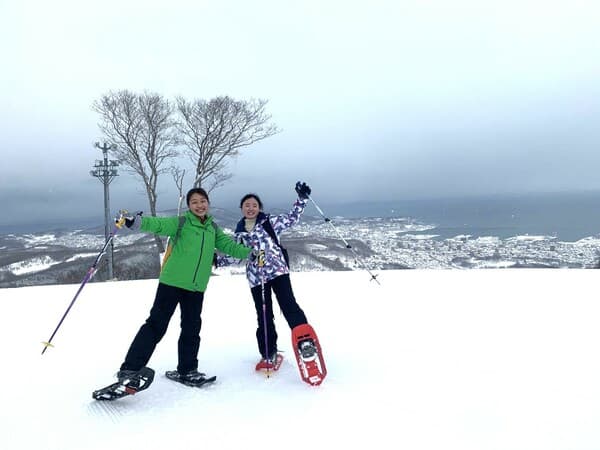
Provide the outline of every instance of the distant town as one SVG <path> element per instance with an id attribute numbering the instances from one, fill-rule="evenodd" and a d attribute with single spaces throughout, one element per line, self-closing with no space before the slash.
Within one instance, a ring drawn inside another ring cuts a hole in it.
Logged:
<path id="1" fill-rule="evenodd" d="M 370 270 L 407 269 L 473 269 L 496 268 L 597 268 L 600 260 L 600 237 L 590 237 L 574 242 L 560 242 L 556 237 L 523 235 L 503 239 L 492 236 L 475 237 L 467 235 L 459 235 L 449 238 L 440 238 L 434 225 L 417 223 L 405 218 L 376 218 L 354 219 L 337 218 L 330 223 L 314 217 L 308 217 L 282 235 L 282 243 L 289 249 L 292 271 Z M 24 234 L 9 234 L 0 236 L 0 287 L 4 288 L 45 284 L 63 284 L 79 282 L 103 245 L 104 238 L 102 229 Z M 156 250 L 152 236 L 140 233 L 123 232 L 116 237 L 114 243 L 114 278 L 119 280 L 157 278 L 160 268 L 160 258 Z M 99 267 L 95 280 L 100 281 L 107 279 L 105 261 Z M 215 270 L 217 275 L 224 272 L 243 273 L 243 264 L 237 267 Z M 232 233 L 232 221 L 223 219 L 221 223 L 226 232 Z"/>

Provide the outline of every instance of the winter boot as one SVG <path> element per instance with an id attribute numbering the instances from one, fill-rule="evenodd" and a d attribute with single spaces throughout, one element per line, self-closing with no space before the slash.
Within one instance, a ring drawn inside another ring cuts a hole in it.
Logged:
<path id="1" fill-rule="evenodd" d="M 255 370 L 260 371 L 278 370 L 283 360 L 283 356 L 276 351 L 268 358 L 262 358 L 256 365 Z"/>

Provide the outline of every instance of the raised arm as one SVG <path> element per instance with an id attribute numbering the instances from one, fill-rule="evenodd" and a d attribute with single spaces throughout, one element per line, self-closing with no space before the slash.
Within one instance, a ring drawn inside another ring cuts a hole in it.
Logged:
<path id="1" fill-rule="evenodd" d="M 295 190 L 298 194 L 298 198 L 294 203 L 289 213 L 271 217 L 270 219 L 274 230 L 278 235 L 286 229 L 294 225 L 299 221 L 307 203 L 311 190 L 307 184 L 299 181 L 295 186 Z"/>

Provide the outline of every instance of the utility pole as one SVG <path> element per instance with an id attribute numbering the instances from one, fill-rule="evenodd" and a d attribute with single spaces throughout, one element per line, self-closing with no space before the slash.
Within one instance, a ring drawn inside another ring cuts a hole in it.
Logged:
<path id="1" fill-rule="evenodd" d="M 115 144 L 110 145 L 105 142 L 102 146 L 96 141 L 95 146 L 103 151 L 103 160 L 96 160 L 94 166 L 94 170 L 90 171 L 91 175 L 97 178 L 103 183 L 104 191 L 105 232 L 105 243 L 107 242 L 110 236 L 112 223 L 110 213 L 109 189 L 109 185 L 114 178 L 118 175 L 116 167 L 119 165 L 119 162 L 114 160 L 108 160 L 108 149 L 117 149 Z M 107 249 L 108 253 L 107 257 L 108 265 L 108 280 L 113 279 L 113 242 L 112 239 L 109 246 Z"/>

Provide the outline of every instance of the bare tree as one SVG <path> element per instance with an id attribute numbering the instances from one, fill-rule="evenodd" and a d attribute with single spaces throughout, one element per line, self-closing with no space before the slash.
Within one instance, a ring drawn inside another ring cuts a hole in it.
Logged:
<path id="1" fill-rule="evenodd" d="M 142 179 L 147 196 L 152 217 L 156 215 L 157 192 L 156 188 L 159 175 L 169 169 L 164 165 L 168 159 L 178 156 L 175 147 L 178 143 L 177 134 L 173 116 L 174 108 L 171 103 L 159 94 L 145 92 L 141 94 L 134 93 L 127 90 L 123 90 L 115 92 L 109 92 L 93 103 L 92 109 L 100 114 L 101 118 L 99 126 L 106 139 L 118 147 L 110 152 L 127 168 Z M 156 242 L 160 253 L 164 252 L 164 247 L 161 240 L 157 235 Z"/>
<path id="2" fill-rule="evenodd" d="M 185 170 L 175 166 L 171 167 L 171 174 L 178 190 L 179 196 L 178 207 L 177 212 L 179 216 L 181 212 L 181 208 L 184 196 L 183 195 L 183 181 L 185 174 Z"/>
<path id="3" fill-rule="evenodd" d="M 275 124 L 269 124 L 271 117 L 264 111 L 268 100 L 236 100 L 225 96 L 214 98 L 208 101 L 200 99 L 190 102 L 181 97 L 176 98 L 177 109 L 179 116 L 177 126 L 187 154 L 195 165 L 195 178 L 193 183 L 195 187 L 201 186 L 209 192 L 231 178 L 232 174 L 225 172 L 227 158 L 237 156 L 241 148 L 245 147 L 269 137 L 279 132 Z"/>

